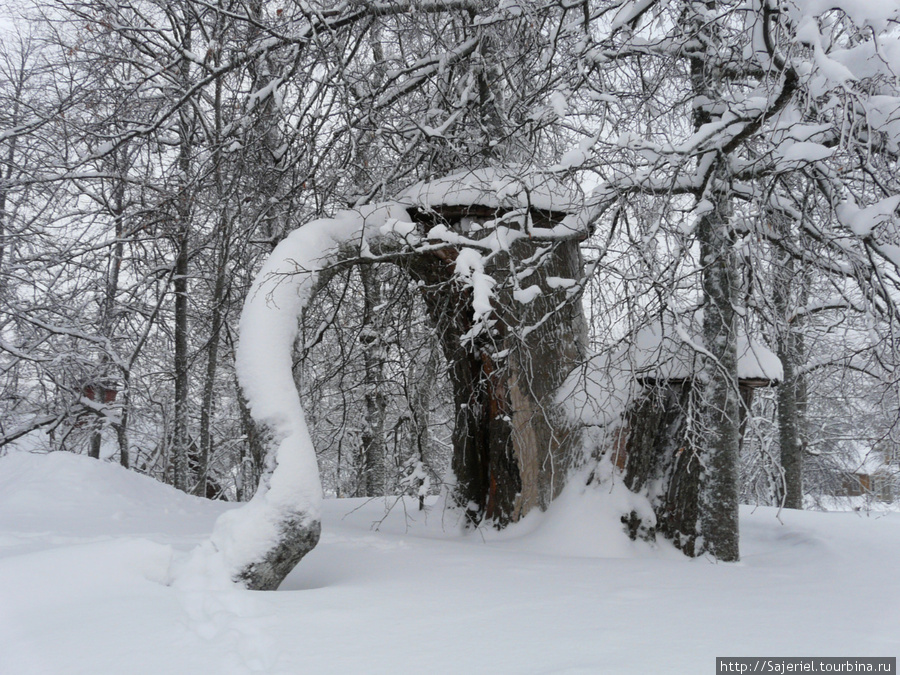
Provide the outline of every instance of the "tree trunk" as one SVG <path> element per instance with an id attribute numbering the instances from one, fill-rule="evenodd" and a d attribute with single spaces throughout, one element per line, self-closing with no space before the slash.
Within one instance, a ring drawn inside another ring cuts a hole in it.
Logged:
<path id="1" fill-rule="evenodd" d="M 189 399 L 188 308 L 189 242 L 191 210 L 191 190 L 190 186 L 192 121 L 189 109 L 183 106 L 179 113 L 179 147 L 178 168 L 180 180 L 176 197 L 176 229 L 174 238 L 176 249 L 175 271 L 173 280 L 174 300 L 174 371 L 173 485 L 178 489 L 186 492 L 189 488 Z M 186 16 L 182 39 L 184 48 L 189 51 L 191 47 L 191 29 Z M 190 76 L 190 63 L 186 58 L 181 65 L 182 86 L 187 88 Z"/>
<path id="2" fill-rule="evenodd" d="M 212 418 L 215 407 L 216 380 L 218 369 L 221 336 L 224 319 L 224 304 L 229 293 L 229 261 L 231 257 L 232 214 L 227 211 L 221 214 L 217 222 L 216 233 L 217 255 L 215 259 L 215 279 L 211 303 L 210 334 L 207 346 L 207 359 L 200 414 L 198 475 L 194 488 L 194 495 L 208 497 L 208 483 L 210 463 L 212 454 Z M 214 109 L 216 149 L 214 168 L 214 183 L 216 199 L 225 204 L 228 196 L 224 172 L 227 161 L 223 152 L 223 110 L 222 97 L 223 83 L 218 79 L 215 84 Z M 217 51 L 212 57 L 218 67 L 221 54 Z"/>
<path id="3" fill-rule="evenodd" d="M 437 344 L 429 340 L 427 344 L 427 356 L 423 365 L 418 364 L 414 361 L 410 362 L 411 367 L 409 377 L 411 392 L 408 396 L 410 407 L 416 454 L 418 461 L 423 467 L 428 463 L 431 452 L 431 444 L 429 428 L 431 413 L 431 400 L 437 378 L 438 359 Z M 418 496 L 419 504 L 419 510 L 424 510 L 425 494 L 420 491 Z M 421 480 L 415 487 L 421 488 L 423 484 Z"/>
<path id="4" fill-rule="evenodd" d="M 88 457 L 96 459 L 100 459 L 100 453 L 102 441 L 102 433 L 98 430 L 94 430 L 91 435 L 90 444 L 88 451 Z"/>
<path id="5" fill-rule="evenodd" d="M 738 278 L 730 220 L 731 203 L 718 156 L 698 160 L 698 166 L 709 166 L 704 192 L 695 196 L 710 202 L 712 208 L 699 217 L 696 230 L 700 250 L 702 307 L 700 367 L 681 381 L 662 382 L 633 406 L 626 421 L 627 446 L 625 482 L 631 490 L 647 492 L 657 517 L 655 529 L 691 557 L 708 553 L 723 561 L 739 560 L 739 468 L 742 402 L 739 388 L 737 358 L 737 330 Z M 715 90 L 719 83 L 703 59 L 690 58 L 692 89 L 696 101 L 693 124 L 696 130 L 716 120 L 708 102 L 720 100 Z M 683 19 L 713 47 L 717 40 L 693 6 Z M 624 519 L 632 536 L 655 534 L 634 512 Z"/>
<path id="6" fill-rule="evenodd" d="M 362 332 L 360 337 L 363 342 L 364 375 L 365 421 L 362 437 L 362 445 L 364 468 L 364 483 L 361 496 L 372 497 L 385 495 L 385 443 L 384 432 L 386 408 L 385 396 L 382 390 L 384 378 L 383 368 L 384 364 L 383 327 L 379 319 L 381 300 L 380 282 L 377 269 L 373 266 L 362 265 L 359 270 L 363 288 L 364 315 Z"/>
<path id="7" fill-rule="evenodd" d="M 99 333 L 108 338 L 113 337 L 119 283 L 124 255 L 124 235 L 125 189 L 127 168 L 124 149 L 121 154 L 113 156 L 114 171 L 119 175 L 110 200 L 113 219 L 115 240 L 108 266 L 99 320 Z M 95 428 L 91 436 L 88 456 L 99 459 L 102 442 L 102 431 L 104 424 L 102 416 L 98 415 Z M 108 388 L 98 381 L 94 386 L 95 398 L 97 403 L 102 405 L 104 412 L 107 408 Z M 108 352 L 101 355 L 98 370 L 101 378 L 106 378 L 112 361 Z M 123 409 L 119 421 L 113 425 L 117 435 L 117 441 L 127 436 L 126 428 L 127 420 Z M 129 462 L 127 455 L 127 440 L 123 451 L 120 443 L 120 462 L 127 467 Z M 126 367 L 121 367 L 123 380 L 128 375 Z M 116 165 L 121 158 L 123 166 Z M 124 405 L 120 399 L 119 404 Z"/>
<path id="8" fill-rule="evenodd" d="M 254 494 L 258 487 L 264 464 L 265 452 L 265 434 L 259 427 L 252 417 L 246 400 L 241 391 L 240 386 L 236 383 L 236 390 L 242 430 L 246 440 L 241 446 L 241 459 L 237 493 L 237 501 L 248 501 Z"/>
<path id="9" fill-rule="evenodd" d="M 494 277 L 498 290 L 493 327 L 472 340 L 463 340 L 474 324 L 471 291 L 454 282 L 455 250 L 423 255 L 408 267 L 412 276 L 423 283 L 422 293 L 449 367 L 455 407 L 452 467 L 457 483 L 453 494 L 458 505 L 465 508 L 470 524 L 488 520 L 501 527 L 519 519 L 535 507 L 545 509 L 559 493 L 576 456 L 580 435 L 567 422 L 555 405 L 554 394 L 566 376 L 585 355 L 585 325 L 580 300 L 567 296 L 567 289 L 547 283 L 547 277 L 581 280 L 582 264 L 578 241 L 562 242 L 537 256 L 538 246 L 520 238 L 507 255 L 499 255 L 487 271 Z M 515 270 L 523 269 L 522 261 L 532 257 L 533 272 L 526 283 L 539 285 L 542 293 L 528 304 L 513 299 Z"/>
<path id="10" fill-rule="evenodd" d="M 624 480 L 627 487 L 633 491 L 647 494 L 656 515 L 656 523 L 652 526 L 642 521 L 635 511 L 623 518 L 631 536 L 652 539 L 657 533 L 669 539 L 688 556 L 695 555 L 696 533 L 699 516 L 699 500 L 701 468 L 696 449 L 691 443 L 687 433 L 690 426 L 692 384 L 689 380 L 650 387 L 627 414 L 625 431 L 626 437 Z"/>
<path id="11" fill-rule="evenodd" d="M 702 197 L 712 203 L 712 210 L 700 216 L 697 229 L 700 251 L 702 296 L 704 308 L 702 332 L 704 348 L 708 351 L 701 370 L 696 380 L 700 419 L 699 459 L 701 466 L 699 502 L 699 527 L 684 532 L 683 536 L 694 537 L 698 528 L 703 541 L 696 554 L 707 552 L 724 561 L 739 560 L 739 498 L 740 402 L 737 363 L 737 329 L 738 279 L 730 221 L 731 211 L 729 188 L 719 156 L 707 156 L 711 164 L 706 177 L 707 184 Z M 719 119 L 721 112 L 711 106 L 710 102 L 723 100 L 718 89 L 721 85 L 720 76 L 706 59 L 690 58 L 691 85 L 695 102 L 693 123 L 696 130 Z M 712 56 L 723 45 L 716 26 L 707 22 L 706 14 L 715 3 L 703 2 L 691 4 L 688 15 L 690 25 Z M 704 165 L 702 157 L 697 164 Z"/>
<path id="12" fill-rule="evenodd" d="M 774 272 L 773 302 L 779 324 L 776 328 L 776 352 L 783 366 L 784 379 L 778 391 L 777 400 L 777 416 L 783 486 L 777 491 L 785 508 L 803 509 L 803 459 L 801 439 L 801 411 L 800 396 L 801 382 L 796 370 L 802 359 L 802 339 L 790 318 L 792 289 L 795 283 L 796 268 L 793 258 L 788 255 L 777 266 Z M 773 214 L 772 218 L 783 237 L 789 236 L 789 225 L 782 216 Z"/>
<path id="13" fill-rule="evenodd" d="M 379 271 L 373 266 L 363 265 L 359 269 L 363 292 L 363 314 L 361 340 L 363 344 L 365 417 L 361 443 L 363 471 L 362 480 L 357 489 L 358 496 L 374 497 L 384 495 L 386 487 L 385 473 L 386 443 L 385 435 L 386 401 L 383 393 L 385 352 L 383 343 L 384 326 L 380 316 L 382 300 Z M 368 173 L 375 139 L 371 131 L 364 131 L 357 141 L 354 183 L 358 195 L 368 195 L 373 183 L 377 184 Z M 373 62 L 372 85 L 376 88 L 381 87 L 384 76 L 384 57 L 379 28 L 374 26 L 370 38 Z M 375 119 L 369 121 L 374 125 Z"/>
<path id="14" fill-rule="evenodd" d="M 226 282 L 228 251 L 228 231 L 224 224 L 220 222 L 220 254 L 217 267 L 212 300 L 211 327 L 209 341 L 207 348 L 207 361 L 203 393 L 201 403 L 199 436 L 200 438 L 198 476 L 194 487 L 194 495 L 207 496 L 208 473 L 212 447 L 211 421 L 215 403 L 215 386 L 219 354 L 220 335 L 223 321 L 223 305 Z"/>
<path id="15" fill-rule="evenodd" d="M 128 432 L 128 428 L 130 404 L 130 372 L 126 371 L 123 375 L 122 388 L 119 396 L 120 410 L 121 410 L 119 423 L 115 425 L 115 429 L 119 451 L 120 465 L 127 469 L 130 468 L 130 462 Z"/>
<path id="16" fill-rule="evenodd" d="M 708 552 L 723 561 L 739 560 L 739 461 L 741 404 L 738 385 L 736 340 L 737 328 L 734 307 L 738 300 L 735 263 L 728 227 L 729 213 L 722 199 L 713 213 L 701 217 L 698 232 L 701 258 L 703 262 L 702 283 L 705 312 L 703 318 L 703 341 L 708 354 L 698 379 L 702 388 L 699 397 L 702 441 L 699 458 L 702 466 L 700 498 L 700 531 L 704 542 L 697 553 Z"/>

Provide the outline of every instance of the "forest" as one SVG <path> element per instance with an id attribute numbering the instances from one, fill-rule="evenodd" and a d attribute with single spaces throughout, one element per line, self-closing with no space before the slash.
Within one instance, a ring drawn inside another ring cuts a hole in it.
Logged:
<path id="1" fill-rule="evenodd" d="M 635 541 L 669 542 L 686 556 L 738 561 L 740 504 L 827 510 L 841 497 L 891 501 L 900 493 L 900 4 L 893 0 L 400 0 L 388 2 L 271 0 L 29 0 L 5 9 L 0 59 L 0 455 L 65 451 L 115 463 L 195 496 L 248 504 L 224 514 L 196 560 L 217 558 L 226 577 L 252 589 L 275 589 L 319 540 L 322 498 L 388 498 L 423 509 L 438 495 L 467 530 L 502 529 L 546 509 L 572 485 L 623 485 L 631 496 L 609 517 Z"/>

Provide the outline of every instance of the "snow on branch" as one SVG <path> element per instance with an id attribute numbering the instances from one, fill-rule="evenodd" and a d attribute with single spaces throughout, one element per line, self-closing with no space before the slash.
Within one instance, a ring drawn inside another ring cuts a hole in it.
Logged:
<path id="1" fill-rule="evenodd" d="M 270 553 L 285 546 L 284 538 L 291 532 L 308 530 L 314 533 L 311 544 L 293 562 L 314 546 L 318 536 L 321 488 L 315 453 L 292 374 L 292 352 L 298 329 L 298 316 L 310 298 L 320 270 L 334 262 L 343 244 L 358 239 L 362 246 L 369 234 L 378 233 L 389 221 L 408 219 L 405 209 L 391 202 L 340 212 L 333 217 L 316 220 L 294 231 L 276 247 L 258 274 L 245 303 L 240 321 L 240 341 L 236 358 L 237 373 L 254 420 L 269 432 L 265 472 L 254 498 L 242 508 L 226 513 L 218 519 L 210 539 L 174 570 L 175 582 L 186 586 L 221 587 L 240 581 L 251 587 L 261 587 L 248 580 L 258 566 L 270 563 Z"/>

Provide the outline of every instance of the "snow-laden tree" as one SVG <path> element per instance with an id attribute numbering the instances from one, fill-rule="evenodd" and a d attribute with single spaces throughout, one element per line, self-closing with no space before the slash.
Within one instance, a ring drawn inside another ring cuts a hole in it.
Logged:
<path id="1" fill-rule="evenodd" d="M 834 340 L 832 363 L 853 369 L 874 358 L 878 377 L 892 384 L 897 316 L 897 154 L 896 5 L 887 3 L 629 1 L 489 3 L 455 0 L 372 3 L 210 3 L 131 0 L 114 4 L 87 2 L 45 9 L 52 37 L 40 57 L 56 78 L 42 78 L 38 97 L 3 85 L 11 129 L 2 133 L 6 208 L 3 232 L 35 233 L 41 251 L 11 264 L 6 237 L 0 269 L 11 283 L 34 278 L 35 294 L 4 297 L 4 366 L 10 391 L 36 385 L 11 432 L 91 415 L 101 425 L 68 424 L 73 435 L 100 437 L 115 426 L 121 457 L 199 494 L 214 471 L 242 499 L 262 485 L 247 511 L 225 518 L 199 562 L 220 561 L 222 575 L 258 588 L 274 587 L 317 538 L 319 486 L 313 452 L 291 374 L 297 313 L 319 318 L 298 354 L 362 364 L 360 377 L 342 379 L 340 419 L 359 419 L 356 446 L 367 493 L 387 490 L 387 435 L 414 418 L 416 441 L 427 440 L 427 392 L 406 386 L 398 401 L 386 401 L 384 382 L 392 372 L 447 373 L 453 498 L 469 524 L 507 523 L 551 502 L 583 455 L 577 421 L 560 415 L 558 386 L 586 355 L 585 333 L 608 355 L 633 353 L 642 329 L 672 326 L 675 353 L 693 357 L 679 411 L 683 432 L 655 436 L 682 453 L 644 473 L 624 465 L 631 486 L 654 507 L 630 527 L 669 535 L 688 553 L 737 559 L 738 450 L 748 407 L 739 385 L 742 335 L 757 341 L 767 325 L 790 384 L 778 393 L 786 504 L 798 504 L 802 398 L 820 318 L 850 310 L 861 318 L 853 338 Z M 608 444 L 621 440 L 630 405 L 645 400 L 652 378 L 632 374 L 590 404 Z M 402 303 L 405 318 L 433 332 L 430 366 L 383 340 Z M 360 350 L 343 350 L 349 335 L 335 337 L 340 297 L 360 292 Z M 115 405 L 97 405 L 80 394 L 109 371 L 122 389 Z M 237 363 L 250 406 L 234 388 L 235 308 L 247 306 Z M 327 433 L 325 397 L 315 401 L 313 430 Z M 244 303 L 260 257 L 276 250 Z M 265 321 L 275 316 L 277 349 L 266 341 Z M 864 331 L 869 337 L 864 357 L 850 357 Z M 634 453 L 628 461 L 651 467 L 650 457 Z M 581 299 L 590 299 L 590 323 L 582 316 Z M 584 202 L 577 186 L 598 185 Z M 141 444 L 127 437 L 140 424 Z"/>
<path id="2" fill-rule="evenodd" d="M 684 317 L 703 307 L 701 323 L 685 337 L 701 363 L 691 382 L 693 482 L 698 482 L 698 501 L 682 506 L 665 498 L 683 477 L 677 472 L 659 476 L 644 487 L 675 542 L 693 554 L 709 553 L 725 561 L 738 559 L 738 455 L 741 413 L 736 348 L 740 325 L 750 331 L 763 241 L 777 246 L 781 261 L 795 260 L 849 288 L 847 303 L 862 297 L 882 327 L 896 325 L 896 209 L 899 197 L 892 167 L 896 160 L 898 94 L 895 56 L 897 9 L 895 4 L 762 2 L 617 2 L 596 4 L 594 30 L 586 36 L 581 64 L 591 74 L 583 80 L 605 115 L 600 133 L 583 146 L 585 164 L 597 167 L 603 181 L 592 197 L 599 208 L 612 203 L 642 224 L 641 245 L 666 246 L 668 254 L 644 258 L 654 264 L 644 268 L 654 295 L 655 312 Z M 796 472 L 796 451 L 785 447 L 785 466 L 792 477 Z M 797 408 L 783 397 L 782 413 Z M 681 281 L 664 287 L 667 274 Z M 783 356 L 797 351 L 780 345 Z M 790 373 L 803 364 L 788 364 Z"/>
<path id="3" fill-rule="evenodd" d="M 336 216 L 307 223 L 278 245 L 251 290 L 242 317 L 238 372 L 254 418 L 269 432 L 266 469 L 257 493 L 246 508 L 221 517 L 210 544 L 196 553 L 193 564 L 216 565 L 250 588 L 274 588 L 318 539 L 318 505 L 321 489 L 314 450 L 292 374 L 292 352 L 298 329 L 297 319 L 314 290 L 319 273 L 333 265 L 397 263 L 418 283 L 448 364 L 455 405 L 452 467 L 457 480 L 452 495 L 471 521 L 510 522 L 534 508 L 545 508 L 561 490 L 572 464 L 580 455 L 579 435 L 557 407 L 556 390 L 584 353 L 584 324 L 579 300 L 582 277 L 578 243 L 584 231 L 578 219 L 564 214 L 575 208 L 568 193 L 552 178 L 485 169 L 418 184 L 392 201 L 339 212 Z"/>

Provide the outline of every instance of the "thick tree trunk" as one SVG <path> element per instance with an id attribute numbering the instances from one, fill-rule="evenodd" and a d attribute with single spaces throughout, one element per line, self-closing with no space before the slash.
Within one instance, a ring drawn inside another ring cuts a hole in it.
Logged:
<path id="1" fill-rule="evenodd" d="M 233 580 L 241 583 L 249 590 L 275 590 L 303 557 L 317 545 L 321 534 L 321 525 L 319 519 L 311 519 L 302 514 L 283 518 L 279 524 L 280 529 L 277 543 L 270 547 L 260 559 L 243 567 Z"/>
<path id="2" fill-rule="evenodd" d="M 708 552 L 723 561 L 739 560 L 739 463 L 743 402 L 739 388 L 737 360 L 737 275 L 730 225 L 730 200 L 720 179 L 715 157 L 711 157 L 712 167 L 704 197 L 713 207 L 699 217 L 697 235 L 700 248 L 702 305 L 704 310 L 700 332 L 702 346 L 699 369 L 687 374 L 682 381 L 660 382 L 631 407 L 626 420 L 626 452 L 625 481 L 630 489 L 648 494 L 658 522 L 650 527 L 635 512 L 623 519 L 633 536 L 654 536 L 657 531 L 691 557 Z M 716 100 L 710 93 L 715 83 L 702 60 L 690 60 L 694 93 L 700 101 Z M 695 106 L 694 126 L 698 129 L 714 120 L 705 104 Z"/>
<path id="3" fill-rule="evenodd" d="M 737 359 L 737 331 L 738 277 L 730 224 L 731 206 L 719 158 L 713 155 L 698 159 L 698 166 L 708 166 L 702 198 L 713 207 L 699 217 L 696 230 L 700 251 L 702 305 L 704 309 L 701 329 L 702 347 L 699 370 L 692 373 L 684 384 L 663 383 L 661 393 L 647 396 L 630 415 L 630 445 L 626 468 L 626 483 L 634 490 L 648 491 L 659 521 L 656 528 L 690 556 L 708 553 L 723 561 L 739 560 L 739 467 L 742 400 L 739 391 Z M 706 61 L 693 56 L 689 63 L 695 104 L 693 124 L 696 130 L 715 121 L 718 112 L 711 109 L 708 102 L 717 100 L 718 75 L 710 70 Z M 716 45 L 718 36 L 711 33 L 703 12 L 711 3 L 689 3 L 684 21 L 711 49 Z M 635 537 L 641 526 L 636 513 L 626 520 Z"/>
<path id="4" fill-rule="evenodd" d="M 517 520 L 534 508 L 545 509 L 560 492 L 577 453 L 579 436 L 558 410 L 553 397 L 565 377 L 585 355 L 585 323 L 579 299 L 568 296 L 568 289 L 547 282 L 547 278 L 580 279 L 582 275 L 580 250 L 577 241 L 562 242 L 537 257 L 538 248 L 528 240 L 518 240 L 507 256 L 499 255 L 487 271 L 495 278 L 497 293 L 493 327 L 472 340 L 462 339 L 473 327 L 472 293 L 453 282 L 455 251 L 426 254 L 410 265 L 410 273 L 425 284 L 422 289 L 429 315 L 437 330 L 444 355 L 448 362 L 456 412 L 454 421 L 452 469 L 456 477 L 455 500 L 466 511 L 469 522 L 494 521 L 499 527 Z M 513 299 L 515 287 L 510 270 L 523 270 L 522 261 L 532 257 L 534 271 L 521 285 L 539 285 L 542 294 L 527 304 Z"/>
<path id="5" fill-rule="evenodd" d="M 704 435 L 696 431 L 697 422 L 705 419 L 695 397 L 699 388 L 693 378 L 681 380 L 648 384 L 642 395 L 628 410 L 624 428 L 620 433 L 617 457 L 624 458 L 624 481 L 629 489 L 647 496 L 653 508 L 656 524 L 649 523 L 635 512 L 626 515 L 623 519 L 632 538 L 652 539 L 658 534 L 670 540 L 687 555 L 694 556 L 706 551 L 703 540 L 699 539 L 701 519 L 701 494 L 709 477 L 701 463 L 708 452 Z M 741 411 L 748 410 L 753 398 L 753 383 L 742 383 L 740 387 Z M 743 442 L 743 427 L 741 427 L 739 442 Z"/>
<path id="6" fill-rule="evenodd" d="M 694 556 L 698 515 L 701 465 L 687 435 L 691 410 L 692 385 L 690 380 L 651 387 L 629 411 L 626 419 L 625 484 L 633 491 L 647 494 L 656 515 L 656 524 L 651 526 L 641 521 L 636 512 L 624 518 L 632 537 L 654 538 L 656 532 L 669 539 L 687 555 Z"/>

